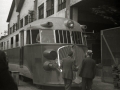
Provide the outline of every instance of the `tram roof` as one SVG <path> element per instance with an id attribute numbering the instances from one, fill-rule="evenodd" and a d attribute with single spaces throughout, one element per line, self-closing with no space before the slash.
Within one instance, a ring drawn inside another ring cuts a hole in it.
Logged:
<path id="1" fill-rule="evenodd" d="M 81 27 L 80 29 L 80 24 L 74 21 L 73 20 L 74 24 L 74 28 L 71 28 L 71 29 L 66 26 L 64 22 L 67 20 L 68 20 L 70 19 L 59 17 L 47 17 L 49 18 L 40 19 L 33 22 L 27 25 L 29 26 L 25 29 L 27 30 L 32 29 L 38 29 L 36 28 L 41 29 L 46 29 L 57 30 L 55 29 L 60 30 L 71 30 L 82 31 Z M 53 26 L 51 27 L 44 27 L 41 25 L 47 23 L 48 22 L 52 22 L 53 24 Z"/>
<path id="2" fill-rule="evenodd" d="M 75 21 L 72 20 L 74 23 L 74 28 L 71 28 L 71 29 L 66 26 L 64 22 L 67 20 L 71 20 L 69 19 L 60 17 L 47 17 L 49 18 L 40 19 L 30 23 L 27 25 L 21 28 L 13 33 L 2 39 L 3 41 L 6 37 L 7 38 L 11 37 L 19 33 L 20 31 L 34 29 L 40 29 L 45 30 L 43 29 L 50 30 L 71 30 L 72 31 L 73 30 L 78 31 L 82 31 L 82 30 L 79 23 Z M 53 26 L 51 27 L 46 27 L 40 26 L 43 24 L 48 22 L 52 22 L 53 24 Z"/>

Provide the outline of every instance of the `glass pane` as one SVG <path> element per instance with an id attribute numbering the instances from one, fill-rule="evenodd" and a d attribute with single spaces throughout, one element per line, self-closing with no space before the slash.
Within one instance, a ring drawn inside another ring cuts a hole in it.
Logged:
<path id="1" fill-rule="evenodd" d="M 30 37 L 30 30 L 28 30 L 27 33 L 27 38 L 26 36 L 27 41 L 26 39 L 26 44 L 30 44 L 30 40 L 31 42 Z"/>
<path id="2" fill-rule="evenodd" d="M 64 43 L 67 43 L 67 35 L 66 31 L 63 31 Z"/>
<path id="3" fill-rule="evenodd" d="M 67 33 L 68 43 L 71 43 L 71 39 L 70 32 L 68 30 Z"/>
<path id="4" fill-rule="evenodd" d="M 62 30 L 59 30 L 60 38 L 60 42 L 63 43 L 63 39 Z"/>
<path id="5" fill-rule="evenodd" d="M 41 43 L 55 43 L 54 40 L 54 35 L 53 30 L 42 30 L 41 33 Z"/>
<path id="6" fill-rule="evenodd" d="M 38 40 L 41 40 L 39 39 L 39 30 L 32 30 L 32 44 L 37 43 L 38 42 Z M 36 37 L 38 40 L 36 40 Z M 37 37 L 38 37 L 38 38 Z"/>
<path id="7" fill-rule="evenodd" d="M 59 43 L 59 34 L 58 30 L 55 31 L 56 39 L 56 43 Z"/>
<path id="8" fill-rule="evenodd" d="M 72 31 L 72 39 L 74 44 L 82 44 L 81 32 L 77 31 Z"/>

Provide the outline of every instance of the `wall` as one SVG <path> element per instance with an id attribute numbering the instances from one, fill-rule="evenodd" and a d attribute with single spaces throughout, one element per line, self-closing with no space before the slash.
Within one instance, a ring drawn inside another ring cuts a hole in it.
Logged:
<path id="1" fill-rule="evenodd" d="M 70 3 L 71 6 L 83 0 L 71 0 Z"/>
<path id="2" fill-rule="evenodd" d="M 17 23 L 17 18 L 18 12 L 16 12 L 16 7 L 14 7 L 13 14 L 12 14 L 9 24 L 10 22 L 10 27 L 12 27 L 14 23 Z"/>
<path id="3" fill-rule="evenodd" d="M 34 10 L 34 0 L 25 0 L 25 1 L 22 8 L 20 12 L 20 19 L 24 18 L 27 14 L 28 15 L 29 10 Z M 24 21 L 23 20 L 23 22 L 24 22 Z"/>

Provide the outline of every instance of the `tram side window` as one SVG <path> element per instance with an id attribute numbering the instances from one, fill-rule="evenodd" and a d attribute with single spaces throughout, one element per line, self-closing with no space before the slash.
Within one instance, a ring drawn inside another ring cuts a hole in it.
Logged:
<path id="1" fill-rule="evenodd" d="M 37 42 L 36 37 L 40 38 L 38 37 L 39 35 L 39 30 L 32 30 L 32 43 L 35 44 L 33 43 L 38 43 L 38 40 Z"/>
<path id="2" fill-rule="evenodd" d="M 26 40 L 26 44 L 31 44 L 30 32 L 30 30 L 27 30 L 27 35 Z"/>
<path id="3" fill-rule="evenodd" d="M 57 30 L 55 31 L 56 39 L 56 43 L 71 43 L 70 34 L 70 32 L 65 30 Z"/>
<path id="4" fill-rule="evenodd" d="M 0 46 L 2 51 L 3 49 L 3 42 L 2 41 Z"/>
<path id="5" fill-rule="evenodd" d="M 86 45 L 87 45 L 87 40 L 86 39 L 87 35 L 84 33 L 82 33 L 83 40 L 83 44 Z"/>
<path id="6" fill-rule="evenodd" d="M 19 35 L 16 35 L 16 47 L 19 46 Z"/>
<path id="7" fill-rule="evenodd" d="M 81 32 L 77 31 L 72 31 L 72 39 L 74 44 L 82 44 Z"/>
<path id="8" fill-rule="evenodd" d="M 6 42 L 4 42 L 4 50 L 6 50 Z"/>
<path id="9" fill-rule="evenodd" d="M 13 48 L 13 36 L 11 39 L 11 48 Z"/>
<path id="10" fill-rule="evenodd" d="M 9 49 L 9 41 L 7 41 L 7 49 Z"/>
<path id="11" fill-rule="evenodd" d="M 41 33 L 41 43 L 55 43 L 54 40 L 54 35 L 53 30 L 42 30 Z"/>

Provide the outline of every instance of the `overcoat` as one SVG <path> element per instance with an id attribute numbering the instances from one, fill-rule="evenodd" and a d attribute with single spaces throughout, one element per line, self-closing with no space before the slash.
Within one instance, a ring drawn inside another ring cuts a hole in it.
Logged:
<path id="1" fill-rule="evenodd" d="M 74 59 L 68 56 L 68 57 L 63 59 L 62 62 L 62 66 L 61 64 L 62 68 L 62 74 L 63 78 L 69 79 L 73 79 L 73 69 L 74 63 Z"/>
<path id="2" fill-rule="evenodd" d="M 93 60 L 93 59 L 88 57 L 88 58 L 83 59 L 82 63 L 82 67 L 80 72 L 80 76 L 86 78 L 92 78 L 92 80 L 95 76 L 95 74 L 96 68 L 95 70 L 96 64 L 95 60 Z"/>

